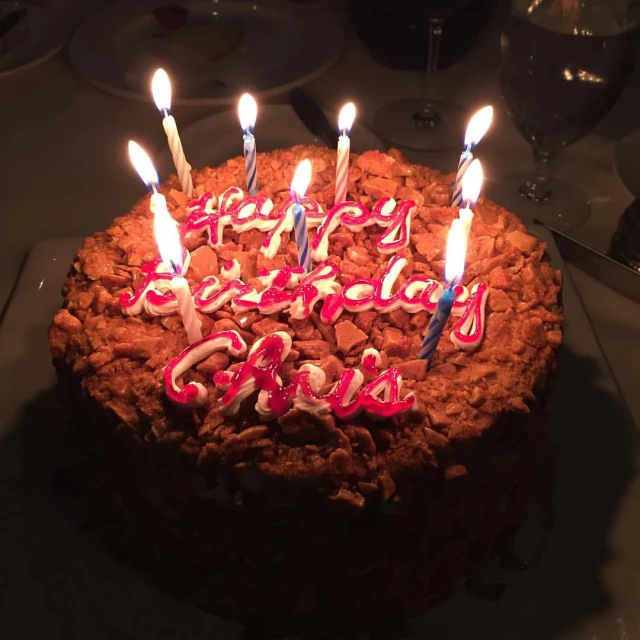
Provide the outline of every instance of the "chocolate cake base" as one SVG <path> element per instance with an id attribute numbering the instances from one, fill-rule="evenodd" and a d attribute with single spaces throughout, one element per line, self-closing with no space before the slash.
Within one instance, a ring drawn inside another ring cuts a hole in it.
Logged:
<path id="1" fill-rule="evenodd" d="M 74 440 L 92 453 L 88 492 L 98 501 L 100 516 L 120 554 L 153 582 L 182 601 L 251 626 L 289 632 L 304 632 L 313 629 L 367 630 L 419 614 L 448 599 L 465 579 L 471 578 L 494 557 L 500 554 L 524 522 L 530 497 L 537 484 L 540 461 L 546 439 L 544 407 L 540 406 L 526 417 L 504 418 L 484 433 L 482 438 L 451 452 L 452 458 L 466 464 L 452 467 L 445 477 L 436 468 L 394 479 L 404 498 L 401 502 L 372 501 L 357 511 L 349 503 L 329 502 L 310 487 L 273 489 L 273 501 L 246 491 L 230 494 L 241 481 L 208 476 L 169 447 L 165 456 L 149 455 L 119 432 L 114 418 L 81 392 L 78 379 L 67 366 L 57 364 L 61 401 L 75 409 L 69 426 Z"/>

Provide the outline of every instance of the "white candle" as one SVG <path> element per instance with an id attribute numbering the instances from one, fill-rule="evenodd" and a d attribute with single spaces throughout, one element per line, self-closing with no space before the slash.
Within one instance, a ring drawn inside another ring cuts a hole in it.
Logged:
<path id="1" fill-rule="evenodd" d="M 337 151 L 336 172 L 335 204 L 346 200 L 347 192 L 350 149 L 350 141 L 349 134 L 354 122 L 356 111 L 354 104 L 350 102 L 344 105 L 339 114 L 338 123 L 338 127 L 341 134 L 338 141 Z"/>
<path id="2" fill-rule="evenodd" d="M 468 244 L 471 227 L 474 215 L 471 208 L 474 206 L 479 196 L 483 182 L 483 169 L 480 161 L 476 159 L 469 166 L 463 177 L 461 186 L 462 198 L 464 206 L 459 212 L 459 217 Z"/>
<path id="3" fill-rule="evenodd" d="M 187 338 L 190 345 L 202 339 L 201 322 L 197 315 L 192 295 L 186 278 L 179 276 L 175 276 L 171 281 L 171 289 L 176 296 L 178 303 L 179 312 L 182 318 L 183 324 L 187 333 Z"/>
<path id="4" fill-rule="evenodd" d="M 470 208 L 470 204 L 468 202 L 465 207 L 459 211 L 459 218 L 462 224 L 462 227 L 466 237 L 468 238 L 470 234 L 470 231 L 474 215 Z"/>
<path id="5" fill-rule="evenodd" d="M 201 322 L 196 312 L 195 306 L 187 280 L 181 276 L 183 262 L 182 257 L 182 248 L 176 222 L 169 214 L 164 196 L 156 191 L 151 198 L 150 208 L 154 215 L 154 233 L 161 257 L 164 263 L 171 269 L 175 276 L 171 281 L 171 289 L 178 301 L 178 307 L 187 336 L 189 345 L 202 339 Z"/>
<path id="6" fill-rule="evenodd" d="M 191 173 L 191 167 L 186 159 L 179 134 L 177 128 L 175 118 L 169 113 L 171 108 L 171 84 L 168 76 L 163 69 L 158 69 L 155 73 L 152 80 L 152 92 L 155 103 L 160 112 L 164 114 L 162 122 L 174 163 L 183 192 L 185 192 L 187 196 L 191 197 L 193 192 L 193 183 Z"/>
<path id="7" fill-rule="evenodd" d="M 148 155 L 137 143 L 129 141 L 129 154 L 131 161 L 143 181 L 153 192 L 150 199 L 150 210 L 154 217 L 153 225 L 156 242 L 163 262 L 174 275 L 171 281 L 171 289 L 176 297 L 179 311 L 190 345 L 202 339 L 201 322 L 196 312 L 195 305 L 186 279 L 181 275 L 183 266 L 182 249 L 176 221 L 171 216 L 168 210 L 165 197 L 157 191 L 158 179 L 157 173 Z"/>
<path id="8" fill-rule="evenodd" d="M 244 146 L 243 151 L 245 159 L 245 167 L 247 190 L 250 195 L 256 195 L 258 191 L 257 158 L 255 137 L 253 133 L 257 117 L 257 105 L 254 98 L 249 94 L 243 94 L 240 99 L 238 106 L 238 113 L 243 135 Z"/>

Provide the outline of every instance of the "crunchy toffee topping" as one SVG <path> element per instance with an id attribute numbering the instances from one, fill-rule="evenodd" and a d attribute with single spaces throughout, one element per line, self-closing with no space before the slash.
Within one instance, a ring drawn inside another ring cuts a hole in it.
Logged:
<path id="1" fill-rule="evenodd" d="M 366 349 L 377 349 L 381 368 L 395 367 L 401 372 L 406 392 L 416 396 L 418 412 L 376 422 L 365 416 L 342 420 L 330 415 L 316 416 L 296 406 L 275 420 L 266 420 L 254 410 L 255 400 L 247 399 L 237 416 L 226 416 L 221 409 L 222 391 L 211 381 L 216 372 L 238 370 L 245 358 L 217 350 L 184 375 L 184 383 L 199 383 L 208 397 L 203 407 L 186 411 L 173 408 L 164 395 L 163 368 L 188 345 L 178 316 L 123 315 L 119 299 L 136 291 L 148 277 L 141 266 L 157 258 L 147 196 L 105 231 L 88 238 L 79 252 L 64 288 L 65 308 L 56 314 L 49 334 L 54 357 L 65 362 L 81 378 L 83 388 L 101 406 L 114 414 L 134 438 L 173 446 L 202 465 L 250 465 L 264 477 L 328 484 L 327 492 L 335 498 L 361 505 L 364 501 L 358 486 L 377 487 L 385 500 L 394 495 L 382 480 L 408 469 L 447 466 L 448 444 L 475 439 L 506 413 L 528 413 L 555 360 L 554 351 L 561 345 L 560 273 L 553 270 L 545 256 L 545 249 L 512 214 L 485 199 L 476 206 L 463 285 L 469 288 L 486 283 L 486 336 L 477 351 L 460 351 L 449 338 L 455 318 L 450 319 L 429 370 L 417 357 L 428 318 L 426 310 L 411 314 L 400 308 L 384 314 L 372 309 L 355 314 L 345 310 L 334 323 L 324 323 L 316 311 L 305 321 L 277 311 L 267 316 L 253 310 L 235 312 L 228 303 L 202 319 L 203 336 L 215 331 L 236 331 L 249 348 L 256 340 L 280 331 L 291 337 L 292 345 L 282 369 L 283 382 L 288 385 L 306 364 L 325 372 L 324 394 L 338 379 L 344 367 L 358 369 L 367 385 L 376 374 L 362 362 Z M 370 207 L 380 198 L 411 199 L 418 204 L 411 218 L 411 244 L 400 252 L 407 262 L 396 282 L 393 294 L 414 274 L 442 281 L 446 232 L 458 210 L 449 207 L 451 179 L 423 166 L 408 164 L 397 151 L 386 154 L 374 152 L 351 156 L 347 197 Z M 268 258 L 260 250 L 267 233 L 256 229 L 238 233 L 225 226 L 221 245 L 214 251 L 203 237 L 185 237 L 184 244 L 192 253 L 187 277 L 193 293 L 205 277 L 217 276 L 228 261 L 238 260 L 245 282 L 261 291 L 259 272 L 296 265 L 296 245 L 291 232 L 283 231 L 277 255 Z M 307 194 L 326 210 L 334 199 L 335 151 L 300 146 L 257 156 L 264 194 L 273 199 L 275 211 L 287 202 L 292 171 L 303 156 L 311 158 L 314 177 Z M 371 226 L 355 232 L 340 226 L 329 233 L 329 262 L 338 266 L 341 286 L 360 278 L 378 278 L 386 269 L 390 256 L 379 253 L 376 241 L 382 230 Z M 195 195 L 220 192 L 243 181 L 243 158 L 234 158 L 218 168 L 194 172 Z M 182 223 L 188 217 L 187 200 L 174 177 L 160 189 L 166 194 L 171 214 Z"/>

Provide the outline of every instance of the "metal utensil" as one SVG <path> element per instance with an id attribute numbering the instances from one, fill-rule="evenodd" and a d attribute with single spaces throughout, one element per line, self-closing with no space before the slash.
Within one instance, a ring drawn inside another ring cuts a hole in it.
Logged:
<path id="1" fill-rule="evenodd" d="M 535 219 L 533 224 L 539 224 L 551 231 L 557 244 L 563 259 L 624 296 L 640 304 L 640 274 L 606 255 L 582 243 L 554 228 Z"/>
<path id="2" fill-rule="evenodd" d="M 323 140 L 328 147 L 333 148 L 337 147 L 338 141 L 338 134 L 335 127 L 331 125 L 322 109 L 315 99 L 306 91 L 301 88 L 294 88 L 290 94 L 290 103 L 296 114 L 301 121 L 313 135 Z"/>

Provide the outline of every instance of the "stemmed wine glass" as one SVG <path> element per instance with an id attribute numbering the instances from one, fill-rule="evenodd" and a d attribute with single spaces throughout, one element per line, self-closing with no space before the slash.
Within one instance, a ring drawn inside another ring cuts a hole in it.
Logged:
<path id="1" fill-rule="evenodd" d="M 437 99 L 435 80 L 439 59 L 441 38 L 445 19 L 461 7 L 468 0 L 412 0 L 426 15 L 429 26 L 428 55 L 426 70 L 419 98 L 407 98 L 394 101 L 386 105 L 376 114 L 374 128 L 388 141 L 410 149 L 423 150 L 443 150 L 460 146 L 463 133 L 465 113 L 461 105 L 447 100 Z"/>
<path id="2" fill-rule="evenodd" d="M 634 63 L 636 38 L 635 3 L 627 0 L 512 0 L 511 9 L 501 40 L 502 67 L 501 72 L 502 95 L 515 126 L 532 146 L 534 161 L 531 174 L 512 174 L 501 178 L 492 197 L 528 220 L 538 219 L 565 230 L 574 228 L 586 220 L 590 211 L 589 199 L 581 189 L 551 175 L 550 162 L 560 149 L 578 140 L 597 124 L 615 103 L 630 74 Z"/>

